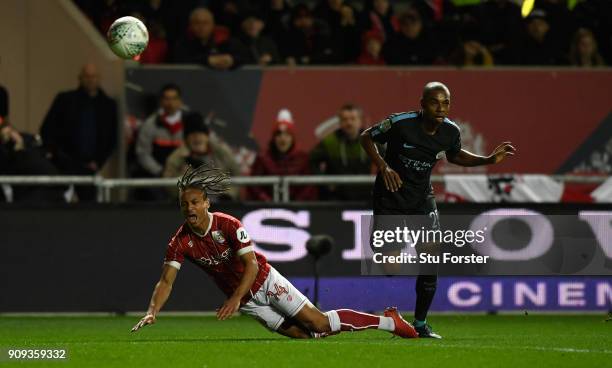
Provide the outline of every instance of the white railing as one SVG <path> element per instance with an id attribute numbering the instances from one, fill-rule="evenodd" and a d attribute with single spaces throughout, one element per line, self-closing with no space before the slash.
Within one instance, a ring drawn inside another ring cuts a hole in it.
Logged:
<path id="1" fill-rule="evenodd" d="M 177 178 L 142 178 L 106 179 L 99 176 L 0 176 L 0 185 L 40 185 L 49 186 L 72 185 L 92 185 L 96 187 L 98 192 L 97 198 L 99 202 L 110 202 L 113 189 L 122 188 L 128 188 L 175 187 L 177 182 Z M 290 185 L 324 185 L 337 184 L 370 185 L 374 182 L 376 176 L 370 175 L 311 175 L 309 176 L 237 176 L 231 178 L 231 184 L 235 186 L 268 186 L 272 188 L 274 202 L 290 202 Z M 583 184 L 594 183 L 603 183 L 608 177 L 602 176 L 554 175 L 549 175 L 553 179 L 567 183 L 579 183 Z M 431 182 L 440 183 L 444 181 L 444 175 L 431 175 Z M 504 174 L 489 174 L 488 177 L 504 177 Z"/>

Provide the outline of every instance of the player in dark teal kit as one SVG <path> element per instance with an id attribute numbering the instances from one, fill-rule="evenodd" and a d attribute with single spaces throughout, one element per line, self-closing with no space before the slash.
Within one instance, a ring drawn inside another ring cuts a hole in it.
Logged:
<path id="1" fill-rule="evenodd" d="M 430 228 L 435 229 L 439 228 L 439 220 L 430 179 L 431 173 L 438 160 L 445 156 L 449 162 L 462 166 L 476 166 L 500 163 L 506 156 L 514 155 L 515 149 L 510 142 L 501 143 L 489 156 L 479 156 L 462 149 L 459 127 L 447 117 L 450 109 L 450 93 L 448 88 L 440 82 L 430 82 L 424 88 L 421 100 L 421 111 L 394 114 L 376 125 L 364 131 L 361 136 L 361 144 L 377 167 L 378 171 L 373 194 L 374 218 L 390 215 L 421 215 L 431 219 Z M 416 281 L 416 291 L 415 320 L 413 324 L 421 337 L 440 338 L 426 322 L 426 316 L 436 291 L 437 279 L 435 272 L 421 272 Z M 386 145 L 385 157 L 380 156 L 374 142 Z"/>

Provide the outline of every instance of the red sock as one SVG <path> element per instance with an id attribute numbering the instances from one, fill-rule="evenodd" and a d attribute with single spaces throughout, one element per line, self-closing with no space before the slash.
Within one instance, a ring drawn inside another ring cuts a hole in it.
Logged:
<path id="1" fill-rule="evenodd" d="M 351 331 L 367 329 L 377 329 L 379 325 L 380 321 L 380 317 L 375 315 L 359 312 L 348 309 L 338 309 L 336 311 L 339 317 L 342 331 Z"/>

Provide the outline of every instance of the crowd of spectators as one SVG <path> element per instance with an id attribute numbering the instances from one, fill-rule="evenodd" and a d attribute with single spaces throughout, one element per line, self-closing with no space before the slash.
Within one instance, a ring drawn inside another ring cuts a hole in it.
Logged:
<path id="1" fill-rule="evenodd" d="M 243 174 L 237 159 L 237 155 L 223 139 L 212 132 L 210 119 L 206 119 L 198 112 L 187 109 L 181 101 L 181 89 L 176 84 L 169 84 L 162 87 L 159 93 L 159 109 L 149 116 L 138 131 L 135 146 L 135 159 L 130 173 L 132 177 L 173 178 L 180 176 L 189 165 L 196 166 L 207 164 L 220 168 L 234 176 Z M 373 173 L 373 165 L 358 141 L 363 128 L 363 113 L 360 107 L 350 104 L 340 107 L 336 115 L 337 124 L 331 130 L 309 153 L 300 148 L 292 114 L 288 109 L 280 109 L 276 121 L 271 121 L 272 129 L 268 145 L 260 150 L 246 173 L 255 176 L 278 175 L 316 175 L 320 174 L 337 175 L 368 175 Z M 368 200 L 370 192 L 369 186 L 314 186 L 304 185 L 291 187 L 290 198 L 298 201 L 319 200 Z M 270 187 L 250 186 L 242 193 L 235 187 L 222 198 L 232 200 L 243 198 L 258 201 L 272 201 L 273 195 Z M 154 188 L 135 190 L 133 200 L 163 200 L 176 197 L 177 192 Z"/>
<path id="2" fill-rule="evenodd" d="M 126 15 L 136 16 L 147 24 L 150 34 L 150 45 L 140 58 L 141 63 L 196 63 L 220 70 L 237 68 L 243 65 L 325 65 L 348 64 L 371 65 L 444 65 L 470 66 L 515 65 L 569 65 L 590 67 L 611 64 L 612 57 L 612 2 L 607 0 L 536 0 L 534 9 L 527 18 L 522 18 L 518 0 L 439 0 L 435 1 L 413 0 L 320 0 L 300 1 L 276 0 L 74 0 L 101 32 L 105 33 L 114 19 Z"/>
<path id="3" fill-rule="evenodd" d="M 247 171 L 241 169 L 237 153 L 219 136 L 212 131 L 214 117 L 205 117 L 183 104 L 181 87 L 171 82 L 161 87 L 158 96 L 158 105 L 139 127 L 132 138 L 133 154 L 128 157 L 129 176 L 141 178 L 177 178 L 189 167 L 207 164 L 223 169 L 232 176 L 247 175 L 260 176 L 373 174 L 372 164 L 359 143 L 359 136 L 364 128 L 363 113 L 360 107 L 350 104 L 339 107 L 335 119 L 328 132 L 310 152 L 300 149 L 292 114 L 287 108 L 281 108 L 275 121 L 271 121 L 272 130 L 267 147 L 262 147 Z M 118 126 L 116 101 L 106 95 L 100 84 L 100 75 L 95 64 L 88 63 L 80 69 L 77 89 L 58 92 L 42 122 L 39 134 L 27 134 L 14 128 L 10 120 L 8 91 L 0 85 L 0 175 L 53 176 L 90 176 L 99 174 L 117 147 Z M 73 186 L 1 185 L 0 196 L 5 201 L 31 202 L 50 201 L 85 202 L 96 200 L 95 188 L 91 185 Z M 305 185 L 291 187 L 290 198 L 297 201 L 322 200 L 369 200 L 369 186 L 319 186 Z M 269 201 L 274 197 L 269 187 L 250 186 L 241 192 L 237 186 L 215 199 Z M 177 198 L 176 188 L 155 187 L 138 189 L 131 192 L 130 198 L 134 200 L 163 201 Z"/>

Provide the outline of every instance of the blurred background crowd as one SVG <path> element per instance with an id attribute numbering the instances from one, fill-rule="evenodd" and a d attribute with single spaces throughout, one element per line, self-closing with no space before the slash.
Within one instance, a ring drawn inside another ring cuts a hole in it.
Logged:
<path id="1" fill-rule="evenodd" d="M 157 106 L 130 138 L 128 160 L 130 176 L 145 178 L 175 178 L 184 173 L 188 165 L 196 166 L 205 163 L 224 169 L 232 175 L 301 175 L 324 174 L 337 175 L 360 174 L 366 175 L 374 173 L 372 164 L 359 143 L 359 135 L 364 130 L 363 112 L 359 106 L 348 104 L 339 107 L 337 113 L 337 129 L 325 137 L 310 153 L 299 148 L 293 117 L 290 109 L 281 109 L 272 125 L 268 147 L 262 147 L 243 169 L 235 151 L 221 137 L 211 130 L 211 119 L 184 105 L 181 87 L 171 83 L 163 86 L 159 92 Z M 99 87 L 100 78 L 96 65 L 86 64 L 79 73 L 79 86 L 74 90 L 59 93 L 51 105 L 38 134 L 21 133 L 11 125 L 8 116 L 8 92 L 0 86 L 0 103 L 2 116 L 0 120 L 0 175 L 97 175 L 117 146 L 117 104 Z M 4 189 L 4 196 L 12 201 L 68 200 L 95 201 L 95 189 L 90 186 L 77 187 L 75 192 L 60 188 L 33 186 L 18 186 L 9 193 Z M 370 187 L 358 186 L 349 191 L 338 187 L 295 186 L 291 191 L 292 200 L 368 200 Z M 241 193 L 235 188 L 218 199 L 235 200 L 240 198 L 252 200 L 269 201 L 273 196 L 270 188 L 251 186 Z M 133 191 L 132 199 L 160 201 L 176 198 L 176 189 L 146 188 Z"/>
<path id="2" fill-rule="evenodd" d="M 524 65 L 553 65 L 598 66 L 612 63 L 612 2 L 607 0 L 536 0 L 534 9 L 527 18 L 521 18 L 519 1 L 505 0 L 311 0 L 307 1 L 287 0 L 74 0 L 101 32 L 105 33 L 116 18 L 128 14 L 142 19 L 149 29 L 151 39 L 148 49 L 140 58 L 141 63 L 195 63 L 222 70 L 236 68 L 246 65 L 312 65 L 348 64 L 369 65 L 455 65 L 459 66 Z"/>

